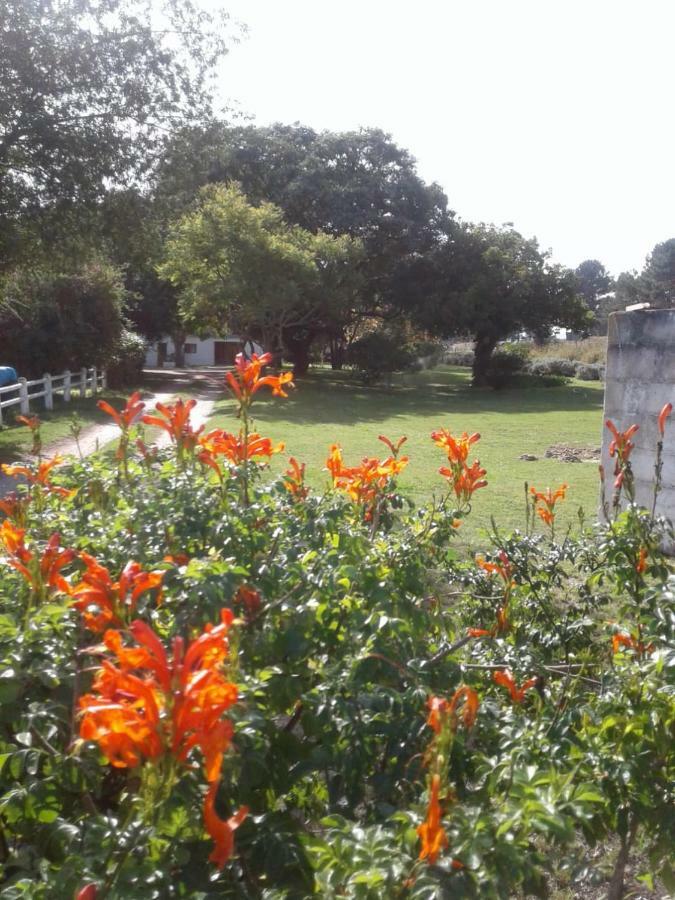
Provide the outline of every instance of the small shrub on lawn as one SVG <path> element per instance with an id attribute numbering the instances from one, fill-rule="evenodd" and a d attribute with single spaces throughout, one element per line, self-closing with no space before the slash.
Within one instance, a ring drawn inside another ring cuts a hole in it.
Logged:
<path id="1" fill-rule="evenodd" d="M 601 365 L 595 364 L 578 364 L 575 371 L 575 375 L 578 379 L 588 381 L 600 381 L 604 379 L 605 368 Z"/>
<path id="2" fill-rule="evenodd" d="M 0 814 L 3 896 L 95 900 L 194 897 L 267 898 L 394 898 L 547 896 L 547 873 L 564 870 L 579 881 L 599 876 L 579 851 L 580 843 L 617 839 L 623 847 L 614 874 L 620 886 L 623 860 L 639 844 L 650 872 L 673 890 L 675 751 L 675 610 L 672 562 L 661 553 L 666 523 L 634 504 L 631 430 L 614 427 L 614 500 L 605 508 L 606 522 L 574 539 L 555 525 L 559 503 L 575 502 L 564 486 L 525 492 L 523 531 L 508 535 L 495 531 L 484 555 L 462 559 L 452 540 L 491 477 L 475 457 L 481 435 L 437 430 L 430 436 L 439 452 L 439 494 L 430 506 L 415 510 L 398 492 L 397 476 L 408 465 L 404 439 L 382 435 L 379 455 L 347 461 L 338 445 L 327 448 L 327 488 L 321 495 L 308 491 L 303 463 L 291 458 L 285 474 L 271 482 L 259 477 L 270 457 L 284 450 L 257 432 L 253 416 L 260 389 L 285 397 L 292 376 L 264 374 L 267 356 L 248 363 L 240 357 L 226 381 L 240 408 L 238 433 L 192 426 L 190 399 L 147 410 L 137 394 L 120 410 L 106 408 L 121 430 L 118 454 L 66 465 L 57 459 L 4 468 L 27 483 L 0 501 Z M 165 431 L 172 445 L 164 451 L 148 448 L 138 434 L 142 422 Z M 670 409 L 659 416 L 656 491 Z"/>
<path id="3" fill-rule="evenodd" d="M 554 375 L 552 376 L 574 377 L 576 373 L 577 366 L 573 361 L 562 358 L 542 358 L 532 360 L 528 365 L 528 372 L 533 375 L 541 376 Z"/>
<path id="4" fill-rule="evenodd" d="M 513 385 L 515 376 L 525 371 L 529 354 L 527 349 L 517 344 L 506 346 L 494 352 L 491 358 L 487 374 L 487 382 L 493 389 L 498 389 Z"/>

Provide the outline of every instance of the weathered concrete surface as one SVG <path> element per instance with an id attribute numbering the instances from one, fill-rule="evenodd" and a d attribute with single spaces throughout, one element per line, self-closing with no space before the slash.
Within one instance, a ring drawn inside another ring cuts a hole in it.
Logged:
<path id="1" fill-rule="evenodd" d="M 675 308 L 612 313 L 609 321 L 604 420 L 611 419 L 621 432 L 634 423 L 639 424 L 639 430 L 632 439 L 635 447 L 630 458 L 635 479 L 637 501 L 648 508 L 652 507 L 655 478 L 654 468 L 657 442 L 659 438 L 657 417 L 664 404 L 675 401 Z M 667 425 L 664 445 L 662 489 L 657 502 L 657 512 L 675 521 L 675 414 Z M 609 457 L 610 432 L 605 428 L 603 435 L 602 461 L 606 474 L 606 500 L 612 503 L 614 460 Z"/>

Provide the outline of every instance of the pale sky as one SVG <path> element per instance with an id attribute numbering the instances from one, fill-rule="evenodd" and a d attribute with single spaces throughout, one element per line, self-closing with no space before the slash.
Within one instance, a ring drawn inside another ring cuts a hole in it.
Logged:
<path id="1" fill-rule="evenodd" d="M 249 26 L 248 34 L 223 61 L 219 93 L 260 124 L 300 122 L 316 129 L 346 130 L 366 126 L 380 127 L 416 157 L 420 176 L 443 186 L 452 208 L 463 220 L 509 222 L 553 251 L 554 259 L 573 267 L 586 258 L 599 258 L 613 274 L 641 266 L 654 244 L 675 236 L 675 51 L 675 0 L 350 0 L 221 0 L 231 15 Z"/>

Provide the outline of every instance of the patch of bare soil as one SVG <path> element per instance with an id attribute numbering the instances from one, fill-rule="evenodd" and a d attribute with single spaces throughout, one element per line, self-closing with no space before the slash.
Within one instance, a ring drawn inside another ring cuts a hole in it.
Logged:
<path id="1" fill-rule="evenodd" d="M 572 463 L 581 462 L 596 462 L 600 460 L 601 452 L 601 448 L 581 447 L 575 447 L 564 444 L 555 444 L 548 447 L 544 454 L 545 458 L 556 459 L 562 462 L 568 462 Z"/>

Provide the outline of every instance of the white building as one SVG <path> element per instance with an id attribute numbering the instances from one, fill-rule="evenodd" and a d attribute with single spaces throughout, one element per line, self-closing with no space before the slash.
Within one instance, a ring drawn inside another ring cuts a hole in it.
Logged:
<path id="1" fill-rule="evenodd" d="M 195 335 L 187 335 L 183 345 L 185 366 L 230 366 L 234 364 L 236 354 L 242 351 L 244 343 L 240 337 L 236 336 L 216 337 L 212 336 L 204 337 L 199 337 Z M 164 335 L 159 341 L 149 344 L 146 350 L 145 366 L 151 368 L 175 365 L 175 347 L 172 338 Z"/>

